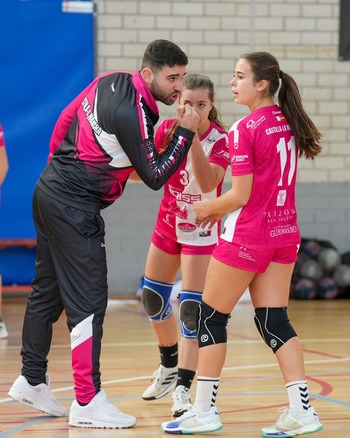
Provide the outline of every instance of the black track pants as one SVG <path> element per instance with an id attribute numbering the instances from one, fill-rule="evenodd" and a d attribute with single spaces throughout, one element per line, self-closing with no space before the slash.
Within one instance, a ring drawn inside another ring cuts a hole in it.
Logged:
<path id="1" fill-rule="evenodd" d="M 47 358 L 50 348 L 53 323 L 57 321 L 63 310 L 65 311 L 71 338 L 72 362 L 76 399 L 87 404 L 100 389 L 100 357 L 103 322 L 108 298 L 104 222 L 99 212 L 83 211 L 67 205 L 52 198 L 36 187 L 33 198 L 33 216 L 37 234 L 36 274 L 32 284 L 33 291 L 29 296 L 24 320 L 21 352 L 23 367 L 22 372 L 32 385 L 44 382 L 47 369 Z"/>

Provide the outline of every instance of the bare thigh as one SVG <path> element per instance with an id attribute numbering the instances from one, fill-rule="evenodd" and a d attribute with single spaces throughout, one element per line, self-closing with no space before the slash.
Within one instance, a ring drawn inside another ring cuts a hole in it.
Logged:
<path id="1" fill-rule="evenodd" d="M 291 278 L 294 266 L 294 263 L 286 264 L 271 262 L 267 269 L 264 273 L 256 274 L 249 287 L 251 297 L 254 308 L 265 307 L 284 307 L 288 305 L 290 290 L 290 286 Z"/>
<path id="2" fill-rule="evenodd" d="M 177 274 L 179 270 L 181 261 L 180 254 L 176 255 L 169 254 L 161 250 L 151 243 L 148 254 L 146 262 L 145 272 L 145 276 L 153 280 L 160 281 L 166 283 L 171 283 L 175 281 Z"/>
<path id="3" fill-rule="evenodd" d="M 206 275 L 208 266 L 210 259 L 211 255 L 190 255 L 182 254 L 181 259 L 182 283 L 182 289 L 192 291 L 199 292 L 203 292 Z"/>
<path id="4" fill-rule="evenodd" d="M 225 264 L 212 257 L 208 267 L 204 289 L 203 298 L 204 302 L 221 313 L 229 314 L 245 291 L 256 274 L 255 273 L 239 269 Z"/>

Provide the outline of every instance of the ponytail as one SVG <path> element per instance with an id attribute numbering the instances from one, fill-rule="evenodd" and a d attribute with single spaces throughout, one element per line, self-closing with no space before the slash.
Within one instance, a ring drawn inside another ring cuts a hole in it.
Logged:
<path id="1" fill-rule="evenodd" d="M 250 64 L 254 77 L 255 83 L 264 80 L 269 82 L 268 92 L 270 96 L 274 96 L 278 93 L 278 103 L 283 114 L 286 118 L 292 130 L 300 156 L 304 156 L 309 159 L 314 159 L 315 156 L 320 153 L 322 148 L 320 142 L 322 135 L 304 110 L 299 90 L 297 85 L 293 78 L 288 74 L 280 70 L 278 62 L 274 56 L 267 52 L 253 52 L 241 55 L 240 59 L 246 59 Z"/>
<path id="2" fill-rule="evenodd" d="M 289 74 L 284 73 L 281 82 L 281 86 L 278 93 L 278 102 L 282 112 L 292 129 L 299 152 L 299 156 L 304 156 L 308 159 L 314 159 L 315 156 L 321 152 L 322 148 L 320 142 L 322 135 L 305 111 L 303 107 L 299 90 L 295 81 Z"/>

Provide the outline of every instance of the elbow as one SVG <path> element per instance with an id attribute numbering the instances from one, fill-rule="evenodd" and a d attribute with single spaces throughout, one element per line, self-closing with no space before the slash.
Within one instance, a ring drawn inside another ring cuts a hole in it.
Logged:
<path id="1" fill-rule="evenodd" d="M 199 182 L 199 187 L 202 193 L 206 194 L 207 193 L 212 192 L 217 186 L 216 184 L 212 184 L 208 183 L 200 184 Z"/>
<path id="2" fill-rule="evenodd" d="M 160 181 L 154 180 L 150 181 L 144 181 L 147 186 L 151 189 L 155 191 L 159 191 L 163 186 L 164 184 L 165 183 Z"/>
<path id="3" fill-rule="evenodd" d="M 249 201 L 250 197 L 250 196 L 248 197 L 242 197 L 240 200 L 241 207 L 243 207 L 247 205 Z"/>

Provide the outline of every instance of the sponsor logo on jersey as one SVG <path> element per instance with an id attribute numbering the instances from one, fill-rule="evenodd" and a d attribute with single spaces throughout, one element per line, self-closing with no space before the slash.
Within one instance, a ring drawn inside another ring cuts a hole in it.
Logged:
<path id="1" fill-rule="evenodd" d="M 250 129 L 254 129 L 258 127 L 262 122 L 266 120 L 266 118 L 264 115 L 257 120 L 250 119 L 246 124 L 246 127 Z"/>
<path id="2" fill-rule="evenodd" d="M 199 232 L 199 237 L 210 237 L 211 235 L 211 230 L 207 229 L 209 230 L 204 230 Z"/>
<path id="3" fill-rule="evenodd" d="M 286 199 L 286 190 L 281 190 L 278 192 L 277 199 L 277 206 L 284 206 Z"/>
<path id="4" fill-rule="evenodd" d="M 270 236 L 273 237 L 277 237 L 284 234 L 288 234 L 297 233 L 298 231 L 296 226 L 289 226 L 291 227 L 275 229 L 270 231 Z"/>
<path id="5" fill-rule="evenodd" d="M 92 111 L 91 106 L 87 98 L 85 98 L 81 104 L 82 107 L 85 113 L 87 120 L 89 123 L 93 131 L 94 131 L 96 135 L 100 136 L 102 132 L 102 129 L 98 123 Z"/>
<path id="6" fill-rule="evenodd" d="M 234 162 L 238 163 L 238 162 L 240 163 L 244 162 L 249 158 L 247 154 L 243 154 L 245 155 L 233 155 L 231 159 L 232 164 Z"/>
<path id="7" fill-rule="evenodd" d="M 195 224 L 188 223 L 182 222 L 178 224 L 178 228 L 182 231 L 185 232 L 192 232 L 197 228 Z"/>

